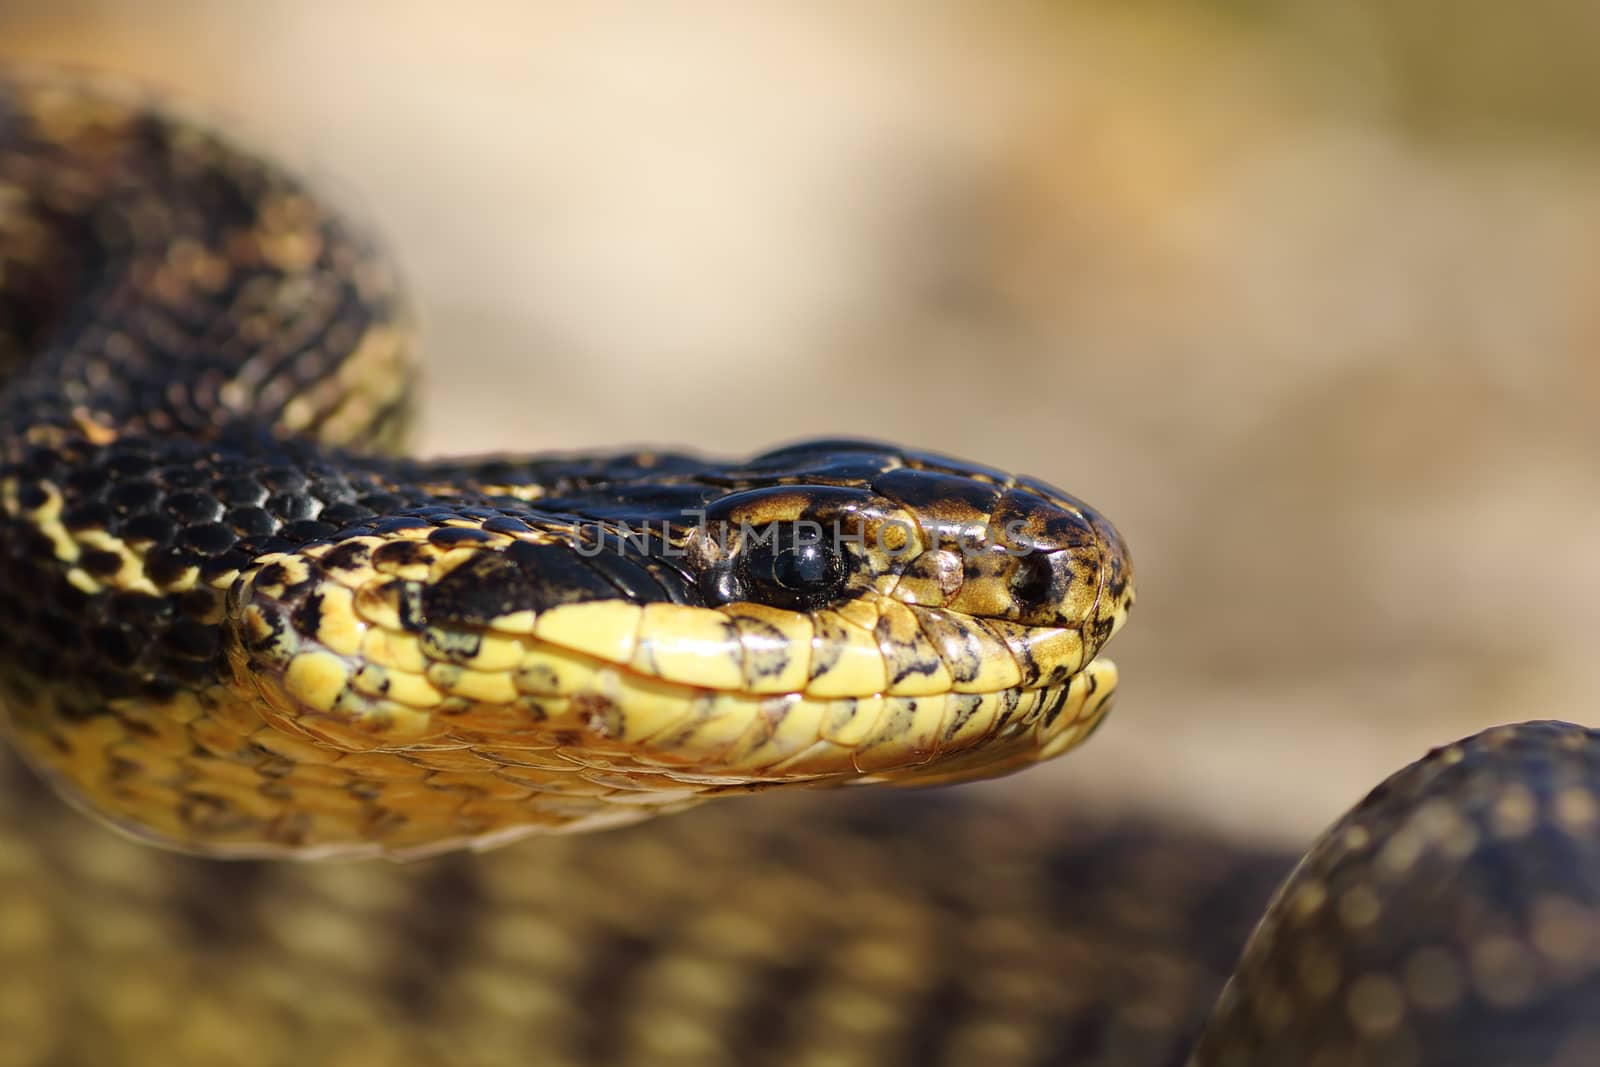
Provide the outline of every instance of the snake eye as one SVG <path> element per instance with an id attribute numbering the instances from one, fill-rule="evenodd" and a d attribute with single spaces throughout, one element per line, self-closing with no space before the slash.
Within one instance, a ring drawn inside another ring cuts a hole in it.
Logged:
<path id="1" fill-rule="evenodd" d="M 846 576 L 844 561 L 836 547 L 817 537 L 803 537 L 797 529 L 773 527 L 767 538 L 750 544 L 741 554 L 739 567 L 745 589 L 755 599 L 773 606 L 799 611 L 813 610 L 833 600 L 843 588 Z"/>

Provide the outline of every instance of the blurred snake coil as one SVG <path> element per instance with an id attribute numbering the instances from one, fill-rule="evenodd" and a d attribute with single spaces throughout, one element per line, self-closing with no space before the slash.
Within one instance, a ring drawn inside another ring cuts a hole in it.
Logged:
<path id="1" fill-rule="evenodd" d="M 0 1065 L 204 1064 L 865 1065 L 1572 1065 L 1600 1063 L 1600 746 L 1586 728 L 1551 721 L 1498 728 L 1435 751 L 1389 779 L 1319 839 L 1299 865 L 1173 824 L 1006 807 L 953 793 L 821 787 L 948 784 L 1012 772 L 1075 747 L 1103 720 L 1117 677 L 1100 652 L 1134 602 L 1124 541 L 1096 511 L 1044 482 L 864 439 L 812 441 L 729 463 L 664 451 L 420 461 L 400 457 L 413 391 L 412 335 L 392 275 L 370 242 L 294 180 L 138 89 L 64 72 L 11 66 L 0 71 L 0 690 L 17 763 L 0 766 Z M 786 795 L 613 830 L 723 795 L 782 789 Z M 68 812 L 41 783 L 122 834 Z"/>

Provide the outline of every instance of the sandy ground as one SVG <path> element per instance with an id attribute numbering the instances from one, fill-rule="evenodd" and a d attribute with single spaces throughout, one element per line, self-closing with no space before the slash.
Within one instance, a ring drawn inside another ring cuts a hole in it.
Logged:
<path id="1" fill-rule="evenodd" d="M 1591 650 L 1600 585 L 1596 557 L 1600 311 L 1600 142 L 1590 67 L 1560 43 L 1593 38 L 1595 14 L 1545 0 L 1501 25 L 1489 4 L 1464 2 L 1440 37 L 1424 3 L 1287 4 L 1270 20 L 1255 5 L 1055 3 L 676 4 L 148 3 L 12 0 L 0 10 L 0 53 L 82 62 L 169 84 L 335 191 L 387 235 L 412 284 L 426 329 L 430 384 L 424 445 L 431 451 L 600 447 L 650 441 L 734 453 L 817 433 L 867 434 L 940 449 L 1052 479 L 1107 510 L 1135 545 L 1142 601 L 1117 649 L 1126 687 L 1115 718 L 1086 751 L 999 787 L 1065 806 L 1089 798 L 1192 812 L 1237 830 L 1301 839 L 1422 749 L 1494 722 L 1536 717 L 1591 718 L 1600 678 Z"/>

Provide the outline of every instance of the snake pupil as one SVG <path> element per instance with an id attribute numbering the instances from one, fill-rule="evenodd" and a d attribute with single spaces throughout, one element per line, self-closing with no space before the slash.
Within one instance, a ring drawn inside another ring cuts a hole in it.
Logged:
<path id="1" fill-rule="evenodd" d="M 801 591 L 826 581 L 830 572 L 829 562 L 819 545 L 806 545 L 780 552 L 773 561 L 773 576 L 777 583 L 787 589 Z"/>

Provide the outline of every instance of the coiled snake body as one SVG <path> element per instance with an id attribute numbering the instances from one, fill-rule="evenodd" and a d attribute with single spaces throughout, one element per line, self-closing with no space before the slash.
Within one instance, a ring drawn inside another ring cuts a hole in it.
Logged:
<path id="1" fill-rule="evenodd" d="M 1579 727 L 1539 723 L 1478 736 L 1405 769 L 1322 839 L 1276 897 L 1201 1035 L 1205 1014 L 1283 863 L 1141 827 L 1047 824 L 936 798 L 774 800 L 631 831 L 407 865 L 299 867 L 264 860 L 381 854 L 411 858 L 543 832 L 607 828 L 730 793 L 876 782 L 934 785 L 1005 773 L 1063 752 L 1088 736 L 1108 709 L 1116 671 L 1098 655 L 1134 599 L 1126 547 L 1097 512 L 1049 485 L 971 464 L 864 441 L 813 441 L 730 464 L 663 452 L 431 462 L 385 457 L 403 436 L 410 393 L 409 338 L 392 282 L 366 242 L 288 177 L 142 99 L 57 74 L 11 72 L 0 84 L 0 609 L 0 686 L 15 747 L 65 797 L 132 835 L 233 865 L 139 849 L 59 817 L 12 774 L 0 882 L 0 1063 L 228 1062 L 517 1063 L 1180 1063 L 1243 1064 L 1589 1063 L 1588 996 L 1600 953 L 1594 743 Z"/>

